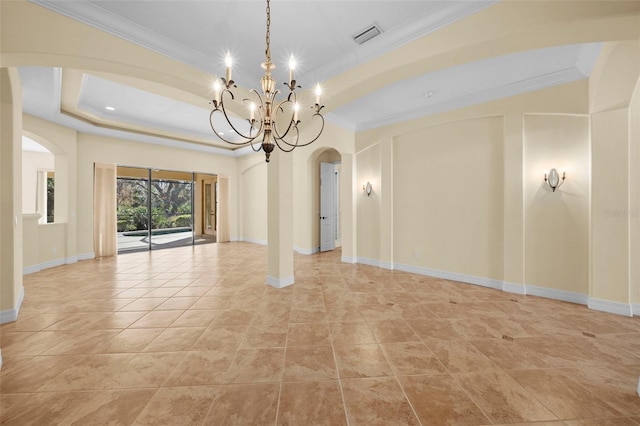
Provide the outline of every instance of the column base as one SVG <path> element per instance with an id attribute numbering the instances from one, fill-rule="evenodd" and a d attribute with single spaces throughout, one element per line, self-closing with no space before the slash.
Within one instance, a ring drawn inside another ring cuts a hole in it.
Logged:
<path id="1" fill-rule="evenodd" d="M 268 276 L 266 281 L 267 285 L 269 285 L 275 288 L 283 288 L 288 286 L 294 284 L 294 278 L 293 276 L 282 278 L 277 278 L 269 276 Z"/>

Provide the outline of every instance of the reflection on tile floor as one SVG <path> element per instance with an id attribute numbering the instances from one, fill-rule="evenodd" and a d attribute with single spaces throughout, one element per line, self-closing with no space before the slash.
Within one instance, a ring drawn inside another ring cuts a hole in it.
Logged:
<path id="1" fill-rule="evenodd" d="M 242 242 L 129 254 L 63 266 L 24 276 L 25 298 L 18 322 L 0 326 L 0 342 L 4 364 L 0 376 L 0 423 L 5 424 L 244 424 L 257 425 L 366 424 L 479 425 L 483 424 L 640 425 L 640 398 L 636 393 L 640 369 L 640 320 L 592 311 L 583 306 L 528 296 L 521 296 L 470 285 L 366 266 L 340 263 L 340 252 L 295 257 L 296 284 L 283 290 L 266 287 L 266 248 Z"/>

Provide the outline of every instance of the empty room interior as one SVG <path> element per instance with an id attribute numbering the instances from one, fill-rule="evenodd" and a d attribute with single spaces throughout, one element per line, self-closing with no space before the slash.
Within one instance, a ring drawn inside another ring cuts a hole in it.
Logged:
<path id="1" fill-rule="evenodd" d="M 640 0 L 577 1 L 447 0 L 406 1 L 168 0 L 0 0 L 0 424 L 332 425 L 640 425 Z"/>

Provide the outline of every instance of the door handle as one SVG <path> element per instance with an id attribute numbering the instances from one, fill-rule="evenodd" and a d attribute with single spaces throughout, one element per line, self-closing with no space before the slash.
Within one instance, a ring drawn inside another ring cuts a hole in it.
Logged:
<path id="1" fill-rule="evenodd" d="M 327 217 L 321 216 L 321 219 L 327 219 Z"/>

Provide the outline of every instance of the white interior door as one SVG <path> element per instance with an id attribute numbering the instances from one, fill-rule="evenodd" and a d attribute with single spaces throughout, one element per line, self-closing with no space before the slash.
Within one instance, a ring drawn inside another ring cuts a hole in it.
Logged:
<path id="1" fill-rule="evenodd" d="M 323 252 L 335 249 L 335 218 L 334 211 L 335 189 L 335 182 L 334 175 L 335 165 L 328 163 L 320 163 L 321 168 L 320 203 L 320 250 Z"/>

